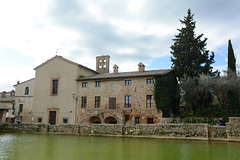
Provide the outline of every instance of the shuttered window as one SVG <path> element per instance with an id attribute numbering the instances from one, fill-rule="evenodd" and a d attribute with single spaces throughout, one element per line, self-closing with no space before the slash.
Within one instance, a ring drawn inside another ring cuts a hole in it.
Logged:
<path id="1" fill-rule="evenodd" d="M 109 98 L 109 109 L 116 109 L 116 98 L 115 97 L 113 98 Z"/>
<path id="2" fill-rule="evenodd" d="M 131 96 L 125 96 L 125 108 L 131 108 Z"/>
<path id="3" fill-rule="evenodd" d="M 81 108 L 86 108 L 87 104 L 87 97 L 81 97 Z"/>
<path id="4" fill-rule="evenodd" d="M 99 96 L 95 96 L 95 108 L 100 108 L 101 97 Z"/>
<path id="5" fill-rule="evenodd" d="M 153 95 L 147 95 L 146 98 L 146 107 L 148 108 L 152 108 L 153 106 Z"/>

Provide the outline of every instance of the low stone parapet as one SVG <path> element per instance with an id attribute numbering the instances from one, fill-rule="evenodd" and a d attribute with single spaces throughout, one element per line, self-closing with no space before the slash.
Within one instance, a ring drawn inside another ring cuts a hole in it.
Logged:
<path id="1" fill-rule="evenodd" d="M 240 126 L 240 117 L 229 117 L 229 124 L 231 125 Z"/>
<path id="2" fill-rule="evenodd" d="M 235 125 L 238 123 L 229 123 L 225 126 L 221 126 L 204 124 L 190 124 L 182 123 L 180 124 L 143 124 L 132 126 L 128 126 L 120 124 L 104 124 L 82 125 L 58 125 L 36 124 L 10 124 L 0 125 L 0 132 L 15 132 L 30 133 L 53 134 L 63 134 L 86 135 L 108 135 L 127 136 L 131 136 L 160 137 L 185 138 L 196 138 L 214 140 L 219 140 L 217 139 L 226 140 L 233 140 L 240 141 L 240 125 Z"/>

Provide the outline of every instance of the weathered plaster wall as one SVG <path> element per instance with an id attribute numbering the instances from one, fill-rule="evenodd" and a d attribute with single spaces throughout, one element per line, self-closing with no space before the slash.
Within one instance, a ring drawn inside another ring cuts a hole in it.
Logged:
<path id="1" fill-rule="evenodd" d="M 75 124 L 76 118 L 76 101 L 72 95 L 74 94 L 76 95 L 77 88 L 77 84 L 76 79 L 80 76 L 90 76 L 97 73 L 82 67 L 75 63 L 69 61 L 57 56 L 48 62 L 41 66 L 36 68 L 35 85 L 34 96 L 33 107 L 33 111 L 32 115 L 34 118 L 34 123 L 37 123 L 38 118 L 42 118 L 42 122 L 48 124 L 49 122 L 49 111 L 56 111 L 57 113 L 56 124 L 62 124 L 64 119 L 68 119 L 68 124 Z M 58 79 L 58 92 L 56 95 L 52 95 L 52 79 Z"/>
<path id="2" fill-rule="evenodd" d="M 19 112 L 20 105 L 23 105 L 23 112 L 19 114 L 23 117 L 22 119 L 22 123 L 31 123 L 32 119 L 32 108 L 33 104 L 34 88 L 35 79 L 33 79 L 17 84 L 14 86 L 16 91 L 15 94 L 15 113 L 13 113 L 17 116 Z M 25 90 L 27 86 L 29 89 L 29 94 L 25 94 Z"/>

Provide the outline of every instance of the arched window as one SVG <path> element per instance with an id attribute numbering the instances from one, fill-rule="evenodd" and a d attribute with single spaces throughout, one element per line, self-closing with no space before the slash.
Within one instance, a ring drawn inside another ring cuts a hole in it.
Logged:
<path id="1" fill-rule="evenodd" d="M 109 117 L 107 117 L 104 121 L 104 123 L 109 124 L 117 124 L 117 122 L 116 118 L 115 118 L 111 116 Z"/>
<path id="2" fill-rule="evenodd" d="M 94 116 L 90 118 L 89 121 L 90 123 L 97 124 L 101 124 L 101 121 L 99 117 L 98 116 Z"/>
<path id="3" fill-rule="evenodd" d="M 29 93 L 29 87 L 26 87 L 25 90 L 25 95 L 28 95 Z"/>

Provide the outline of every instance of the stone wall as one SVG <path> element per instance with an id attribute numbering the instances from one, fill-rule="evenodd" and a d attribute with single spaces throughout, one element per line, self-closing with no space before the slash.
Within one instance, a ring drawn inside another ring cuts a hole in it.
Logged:
<path id="1" fill-rule="evenodd" d="M 209 138 L 227 138 L 226 126 L 208 126 L 208 134 Z"/>
<path id="2" fill-rule="evenodd" d="M 208 135 L 208 129 L 206 124 L 144 124 L 146 125 L 128 126 L 124 126 L 123 130 L 123 134 L 126 135 L 150 135 L 161 136 L 180 137 L 207 137 Z"/>
<path id="3" fill-rule="evenodd" d="M 240 139 L 240 126 L 231 127 L 230 125 L 224 126 L 210 126 L 206 124 L 164 124 L 166 125 L 160 124 L 150 124 L 131 126 L 127 126 L 115 124 L 114 125 L 108 124 L 79 125 L 62 125 L 54 126 L 42 124 L 10 124 L 6 125 L 0 125 L 0 132 L 18 132 L 31 133 L 54 134 L 64 134 L 87 135 L 107 135 L 132 136 L 163 137 L 190 138 L 195 138 L 212 139 L 210 138 L 219 139 Z"/>
<path id="4" fill-rule="evenodd" d="M 173 123 L 190 123 L 195 124 L 204 123 L 213 124 L 217 124 L 219 123 L 219 119 L 217 118 L 213 118 L 197 117 L 185 117 L 183 118 L 160 118 L 160 123 L 164 124 Z"/>
<path id="5" fill-rule="evenodd" d="M 227 123 L 226 126 L 222 126 L 203 124 L 190 124 L 186 123 L 172 124 L 144 124 L 132 126 L 128 126 L 119 124 L 103 124 L 81 125 L 63 125 L 65 124 L 58 125 L 34 124 L 16 124 L 0 125 L 0 132 L 20 132 L 31 133 L 54 134 L 64 134 L 87 135 L 107 135 L 128 136 L 126 137 L 133 136 L 139 136 L 161 138 L 169 138 L 194 139 L 213 140 L 236 141 L 240 141 L 240 123 L 237 123 L 238 118 L 229 117 L 229 121 L 233 123 Z"/>

